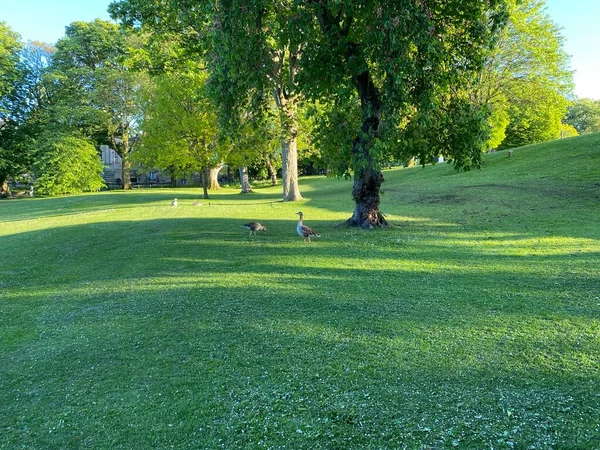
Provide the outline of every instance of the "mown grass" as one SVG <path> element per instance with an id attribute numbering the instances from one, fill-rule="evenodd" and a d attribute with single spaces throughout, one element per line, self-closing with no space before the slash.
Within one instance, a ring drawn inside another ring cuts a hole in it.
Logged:
<path id="1" fill-rule="evenodd" d="M 503 152 L 489 155 L 482 170 L 456 174 L 449 165 L 385 171 L 383 210 L 392 226 L 384 230 L 364 231 L 339 226 L 351 213 L 350 183 L 318 177 L 302 179 L 301 190 L 305 200 L 299 204 L 280 203 L 280 188 L 265 188 L 244 197 L 233 188 L 216 192 L 201 206 L 191 206 L 201 190 L 147 190 L 0 202 L 0 448 L 388 448 L 599 449 L 600 441 L 600 134 L 516 149 L 511 159 Z M 309 246 L 295 234 L 296 210 L 305 212 L 305 222 L 323 235 Z M 240 225 L 252 219 L 268 225 L 269 231 L 252 238 Z M 169 205 L 173 196 L 180 200 L 178 209 Z"/>

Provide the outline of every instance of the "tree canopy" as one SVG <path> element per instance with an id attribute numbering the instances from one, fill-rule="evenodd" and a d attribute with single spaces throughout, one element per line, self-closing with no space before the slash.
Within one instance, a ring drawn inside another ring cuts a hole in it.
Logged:
<path id="1" fill-rule="evenodd" d="M 138 150 L 136 158 L 148 165 L 169 168 L 173 176 L 183 176 L 194 171 L 203 173 L 205 191 L 203 195 L 207 198 L 207 170 L 217 165 L 227 156 L 227 146 L 218 141 L 216 113 L 206 93 L 206 73 L 201 70 L 189 70 L 185 72 L 163 74 L 156 79 L 154 88 L 149 94 L 145 109 L 145 117 L 143 123 L 142 147 Z"/>
<path id="2" fill-rule="evenodd" d="M 563 49 L 563 40 L 558 26 L 552 22 L 545 10 L 543 0 L 510 0 L 509 5 L 509 18 L 506 28 L 500 31 L 496 45 L 488 52 L 483 70 L 471 89 L 475 102 L 490 106 L 492 113 L 490 121 L 493 136 L 488 142 L 489 148 L 512 147 L 559 138 L 561 121 L 567 110 L 568 100 L 572 95 L 572 73 L 569 67 L 569 57 Z"/>
<path id="3" fill-rule="evenodd" d="M 576 129 L 578 133 L 583 134 L 594 132 L 600 132 L 600 100 L 595 100 L 584 98 L 574 102 L 569 108 L 566 120 L 568 124 L 572 125 Z"/>
<path id="4" fill-rule="evenodd" d="M 482 113 L 461 95 L 451 90 L 451 86 L 471 79 L 482 66 L 484 58 L 506 19 L 506 1 L 492 0 L 488 2 L 451 0 L 442 3 L 425 0 L 402 2 L 384 0 L 368 2 L 315 0 L 274 2 L 238 0 L 196 3 L 183 0 L 150 1 L 120 0 L 110 6 L 111 14 L 129 24 L 140 24 L 158 33 L 172 28 L 198 35 L 202 54 L 206 56 L 226 104 L 246 106 L 271 88 L 280 109 L 285 166 L 285 141 L 295 148 L 297 102 L 305 98 L 332 104 L 334 112 L 339 106 L 350 107 L 350 114 L 361 119 L 353 123 L 348 165 L 354 173 L 353 197 L 357 205 L 349 224 L 366 227 L 385 225 L 385 220 L 379 210 L 379 192 L 382 181 L 381 164 L 391 153 L 414 154 L 429 157 L 442 152 L 451 156 L 458 168 L 469 168 L 480 161 Z M 431 134 L 418 133 L 420 127 L 433 122 L 453 144 L 431 140 Z M 440 111 L 460 111 L 461 119 L 452 125 L 449 116 L 441 116 Z M 474 127 L 471 140 L 465 127 Z M 249 89 L 257 94 L 249 98 Z M 414 145 L 417 141 L 430 145 Z"/>

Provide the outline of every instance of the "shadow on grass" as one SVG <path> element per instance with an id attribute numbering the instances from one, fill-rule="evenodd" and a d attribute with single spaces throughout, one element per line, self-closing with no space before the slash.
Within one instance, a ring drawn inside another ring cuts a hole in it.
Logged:
<path id="1" fill-rule="evenodd" d="M 598 353 L 597 252 L 547 255 L 493 254 L 473 244 L 478 235 L 432 235 L 430 225 L 372 233 L 334 229 L 330 222 L 312 222 L 324 237 L 309 246 L 295 234 L 295 221 L 269 221 L 269 233 L 251 237 L 239 226 L 245 219 L 186 218 L 99 223 L 32 231 L 0 238 L 2 260 L 11 262 L 0 269 L 3 361 L 0 373 L 2 445 L 41 447 L 122 447 L 237 448 L 259 446 L 306 448 L 433 447 L 452 448 L 457 438 L 474 449 L 510 436 L 520 447 L 539 446 L 548 441 L 582 443 L 599 436 L 592 424 L 599 419 L 596 391 Z M 498 236 L 499 242 L 528 240 L 537 236 Z"/>

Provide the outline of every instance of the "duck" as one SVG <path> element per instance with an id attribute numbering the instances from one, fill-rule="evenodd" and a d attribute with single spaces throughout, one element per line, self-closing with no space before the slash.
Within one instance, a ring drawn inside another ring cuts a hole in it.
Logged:
<path id="1" fill-rule="evenodd" d="M 177 198 L 173 198 L 175 199 L 171 202 L 172 207 L 177 207 L 178 203 L 178 199 Z"/>
<path id="2" fill-rule="evenodd" d="M 249 222 L 249 223 L 242 225 L 242 227 L 248 229 L 246 230 L 250 230 L 250 235 L 256 235 L 256 231 L 261 231 L 265 232 L 267 231 L 267 227 L 260 224 L 261 223 L 255 222 Z"/>
<path id="3" fill-rule="evenodd" d="M 311 241 L 311 236 L 318 237 L 322 237 L 316 231 L 305 225 L 303 225 L 303 214 L 302 212 L 298 212 L 295 214 L 299 215 L 299 219 L 296 230 L 300 236 L 303 236 L 305 242 L 308 239 L 309 244 Z"/>

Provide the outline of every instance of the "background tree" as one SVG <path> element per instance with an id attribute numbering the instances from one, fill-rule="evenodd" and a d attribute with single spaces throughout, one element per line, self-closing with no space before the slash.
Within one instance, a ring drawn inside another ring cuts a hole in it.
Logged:
<path id="1" fill-rule="evenodd" d="M 179 41 L 188 50 L 187 54 L 205 57 L 211 69 L 213 88 L 212 92 L 217 102 L 222 127 L 239 136 L 236 128 L 244 126 L 236 121 L 248 113 L 259 114 L 269 109 L 269 97 L 274 99 L 279 112 L 279 133 L 282 157 L 282 184 L 284 201 L 294 201 L 302 199 L 298 185 L 297 158 L 297 110 L 300 97 L 295 80 L 300 47 L 288 37 L 292 1 L 278 2 L 246 2 L 235 0 L 220 2 L 197 2 L 190 0 L 161 1 L 157 0 L 121 0 L 112 3 L 109 8 L 112 17 L 119 19 L 127 25 L 136 25 L 160 35 L 167 35 L 175 31 L 184 37 Z"/>
<path id="2" fill-rule="evenodd" d="M 104 184 L 102 177 L 103 167 L 93 143 L 85 138 L 61 134 L 48 130 L 40 139 L 35 151 L 33 167 L 35 178 L 35 189 L 37 193 L 44 195 L 59 195 L 99 190 Z"/>
<path id="3" fill-rule="evenodd" d="M 62 86 L 63 95 L 56 111 L 59 117 L 68 121 L 67 127 L 94 138 L 98 144 L 108 142 L 121 157 L 122 165 L 122 180 L 124 189 L 130 188 L 131 155 L 137 142 L 138 126 L 142 114 L 141 105 L 141 94 L 146 82 L 145 73 L 133 70 L 137 62 L 135 58 L 137 48 L 141 45 L 139 37 L 133 37 L 122 31 L 115 24 L 97 19 L 91 22 L 75 22 L 67 27 L 65 37 L 59 40 L 53 62 L 53 68 L 57 83 Z M 67 108 L 64 114 L 59 113 L 61 108 Z M 71 108 L 75 102 L 78 106 Z"/>
<path id="4" fill-rule="evenodd" d="M 137 158 L 149 165 L 164 168 L 171 168 L 176 175 L 182 175 L 197 171 L 203 173 L 204 198 L 209 198 L 208 191 L 209 169 L 218 165 L 227 156 L 228 148 L 226 144 L 219 144 L 217 132 L 217 120 L 215 111 L 206 91 L 206 72 L 194 67 L 185 72 L 163 74 L 155 79 L 156 85 L 145 106 L 145 116 L 142 126 L 144 132 L 141 139 L 142 144 Z"/>
<path id="5" fill-rule="evenodd" d="M 492 130 L 491 137 L 487 144 L 488 148 L 511 147 L 549 140 L 559 137 L 561 120 L 566 112 L 568 100 L 572 95 L 572 73 L 569 68 L 569 57 L 563 49 L 563 40 L 559 28 L 546 13 L 544 0 L 526 0 L 520 1 L 510 0 L 509 5 L 510 16 L 506 28 L 500 30 L 497 44 L 487 55 L 485 65 L 472 88 L 471 96 L 475 104 L 488 105 L 491 109 L 490 125 Z"/>
<path id="6" fill-rule="evenodd" d="M 566 119 L 566 122 L 571 125 L 581 134 L 583 134 L 600 131 L 600 100 L 596 100 L 585 98 L 576 100 L 569 108 Z"/>
<path id="7" fill-rule="evenodd" d="M 125 68 L 111 68 L 107 69 L 99 69 L 95 87 L 94 100 L 95 104 L 102 113 L 103 122 L 113 148 L 121 158 L 121 162 L 123 189 L 131 189 L 131 182 L 132 156 L 140 141 L 139 136 L 140 130 L 139 126 L 143 116 L 143 107 L 142 92 L 148 88 L 148 81 L 145 73 L 135 72 Z"/>
<path id="8" fill-rule="evenodd" d="M 19 76 L 13 78 L 12 90 L 0 100 L 1 107 L 5 114 L 0 127 L 0 134 L 2 145 L 0 164 L 6 170 L 0 169 L 5 181 L 7 176 L 16 177 L 29 171 L 32 157 L 31 152 L 40 135 L 49 126 L 45 118 L 47 109 L 51 103 L 51 98 L 53 87 L 46 74 L 47 69 L 51 61 L 55 49 L 50 45 L 40 42 L 29 42 L 20 50 L 18 62 L 15 68 Z"/>
<path id="9" fill-rule="evenodd" d="M 24 73 L 24 69 L 20 62 L 20 53 L 22 46 L 19 35 L 11 30 L 4 22 L 0 22 L 0 194 L 6 193 L 9 189 L 6 181 L 9 177 L 18 175 L 26 167 L 26 155 L 19 146 L 15 135 L 18 123 L 14 110 L 15 99 L 18 95 L 20 80 Z"/>

